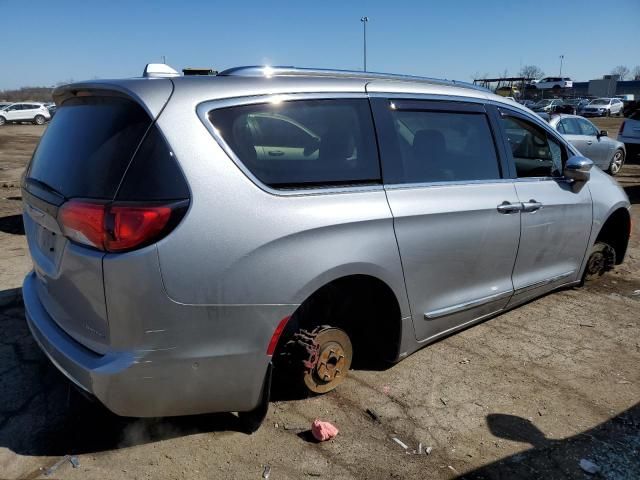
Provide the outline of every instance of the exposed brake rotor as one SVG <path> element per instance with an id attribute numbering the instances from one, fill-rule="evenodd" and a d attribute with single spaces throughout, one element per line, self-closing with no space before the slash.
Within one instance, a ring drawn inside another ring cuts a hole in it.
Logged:
<path id="1" fill-rule="evenodd" d="M 345 379 L 350 368 L 353 356 L 352 344 L 346 332 L 341 329 L 324 325 L 317 327 L 311 331 L 302 330 L 294 335 L 293 342 L 304 349 L 306 356 L 302 361 L 304 368 L 304 383 L 313 393 L 325 393 L 332 390 Z"/>

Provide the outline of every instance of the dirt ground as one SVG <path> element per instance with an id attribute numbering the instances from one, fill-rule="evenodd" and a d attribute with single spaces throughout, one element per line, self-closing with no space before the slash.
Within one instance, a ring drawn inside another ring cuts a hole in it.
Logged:
<path id="1" fill-rule="evenodd" d="M 271 479 L 329 478 L 344 479 L 420 478 L 535 479 L 640 479 L 640 178 L 640 165 L 627 164 L 618 180 L 631 198 L 634 229 L 626 262 L 592 286 L 556 292 L 429 346 L 385 371 L 355 371 L 341 387 L 327 395 L 308 399 L 273 401 L 263 427 L 252 436 L 239 432 L 232 413 L 169 419 L 124 419 L 71 395 L 66 381 L 46 359 L 30 337 L 19 302 L 0 308 L 0 478 L 139 479 L 262 478 L 265 466 L 270 466 Z M 44 127 L 22 125 L 0 127 L 0 294 L 19 286 L 30 265 L 20 218 L 18 179 Z M 335 440 L 319 444 L 311 442 L 305 431 L 316 416 L 334 423 L 341 431 Z M 67 462 L 48 478 L 40 468 L 52 465 L 65 454 L 77 455 L 81 466 L 74 468 Z M 590 476 L 579 468 L 580 459 L 588 459 L 600 467 L 600 473 Z M 614 138 L 621 120 L 607 119 L 596 122 Z M 419 445 L 432 448 L 430 455 L 410 453 Z M 409 447 L 407 451 L 392 440 L 394 436 Z M 379 418 L 377 422 L 365 412 L 371 408 Z"/>

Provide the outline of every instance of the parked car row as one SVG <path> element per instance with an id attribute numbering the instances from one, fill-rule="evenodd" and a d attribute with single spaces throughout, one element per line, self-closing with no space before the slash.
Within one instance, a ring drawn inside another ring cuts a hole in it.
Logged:
<path id="1" fill-rule="evenodd" d="M 4 103 L 0 104 L 0 126 L 8 123 L 27 122 L 31 122 L 38 125 L 42 125 L 51 119 L 52 115 L 51 109 L 46 104 L 39 102 L 18 102 L 14 103 Z"/>
<path id="2" fill-rule="evenodd" d="M 600 116 L 621 116 L 624 112 L 624 105 L 621 99 L 615 98 L 598 98 L 591 100 L 580 98 L 574 99 L 543 99 L 534 103 L 530 101 L 522 101 L 521 103 L 537 113 L 543 112 L 548 114 L 561 113 L 576 115 L 577 114 L 587 117 Z"/>

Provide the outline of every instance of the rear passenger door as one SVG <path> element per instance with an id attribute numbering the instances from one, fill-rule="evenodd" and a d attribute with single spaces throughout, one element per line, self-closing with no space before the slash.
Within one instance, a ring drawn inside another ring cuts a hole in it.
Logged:
<path id="1" fill-rule="evenodd" d="M 500 123 L 512 162 L 512 170 L 516 177 L 515 186 L 519 200 L 523 206 L 521 217 L 521 234 L 516 263 L 513 272 L 514 297 L 510 303 L 518 303 L 535 297 L 563 284 L 576 280 L 585 254 L 591 229 L 592 215 L 591 197 L 587 185 L 576 186 L 562 176 L 563 167 L 570 153 L 562 141 L 546 128 L 521 113 L 508 109 L 501 109 Z"/>
<path id="2" fill-rule="evenodd" d="M 513 292 L 511 275 L 515 260 L 520 232 L 519 203 L 512 180 L 503 178 L 506 164 L 500 161 L 502 147 L 496 144 L 487 112 L 483 104 L 441 101 L 390 99 L 380 97 L 371 99 L 381 153 L 385 188 L 394 219 L 394 227 L 400 253 L 416 336 L 419 341 L 425 341 L 500 310 L 506 305 Z"/>

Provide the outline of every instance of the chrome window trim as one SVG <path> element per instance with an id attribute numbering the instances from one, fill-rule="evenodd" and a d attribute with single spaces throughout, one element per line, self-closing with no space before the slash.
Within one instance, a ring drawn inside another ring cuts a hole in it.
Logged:
<path id="1" fill-rule="evenodd" d="M 452 186 L 475 185 L 506 183 L 513 183 L 515 179 L 505 178 L 499 179 L 475 180 L 456 180 L 432 182 L 397 183 L 388 184 L 384 184 L 384 188 L 388 190 L 413 189 L 418 188 L 443 187 Z"/>
<path id="2" fill-rule="evenodd" d="M 196 113 L 202 123 L 216 141 L 229 157 L 247 178 L 259 188 L 269 194 L 282 197 L 303 196 L 384 191 L 384 184 L 334 186 L 324 187 L 301 187 L 293 189 L 283 190 L 273 188 L 263 183 L 250 171 L 233 151 L 210 121 L 208 117 L 209 113 L 214 110 L 231 107 L 274 102 L 278 103 L 297 100 L 323 100 L 346 99 L 368 99 L 369 97 L 365 92 L 305 92 L 303 93 L 271 94 L 229 98 L 216 100 L 210 100 L 199 103 L 196 107 Z"/>
<path id="3" fill-rule="evenodd" d="M 421 100 L 442 101 L 461 102 L 466 103 L 487 104 L 489 103 L 488 99 L 483 97 L 475 96 L 449 95 L 426 93 L 406 93 L 392 92 L 388 93 L 380 92 L 372 92 L 367 94 L 369 98 L 380 98 L 394 100 L 392 99 Z"/>
<path id="4" fill-rule="evenodd" d="M 511 296 L 514 293 L 513 290 L 508 290 L 483 297 L 451 306 L 424 313 L 424 320 L 430 320 L 440 318 L 449 315 L 467 310 Z"/>

